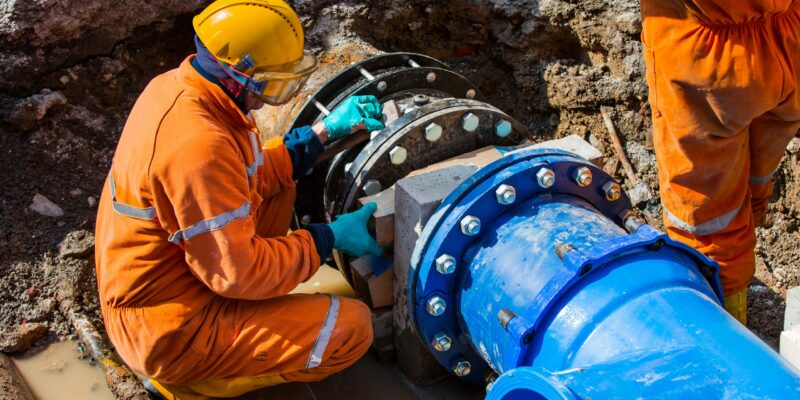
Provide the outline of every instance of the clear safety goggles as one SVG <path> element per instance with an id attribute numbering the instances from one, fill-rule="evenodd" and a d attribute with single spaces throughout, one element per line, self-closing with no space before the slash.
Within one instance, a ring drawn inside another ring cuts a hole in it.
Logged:
<path id="1" fill-rule="evenodd" d="M 259 97 L 264 103 L 272 105 L 280 105 L 287 102 L 301 89 L 312 73 L 318 69 L 319 63 L 316 57 L 307 53 L 300 59 L 294 62 L 277 66 L 272 66 L 265 68 L 257 68 L 251 74 L 252 78 L 259 86 L 259 92 L 252 92 L 255 96 Z"/>

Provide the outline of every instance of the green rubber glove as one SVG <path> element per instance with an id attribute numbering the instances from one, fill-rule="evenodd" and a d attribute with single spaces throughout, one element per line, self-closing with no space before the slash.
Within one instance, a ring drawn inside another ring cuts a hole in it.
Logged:
<path id="1" fill-rule="evenodd" d="M 330 140 L 335 140 L 350 134 L 361 129 L 365 129 L 370 132 L 383 129 L 386 126 L 381 122 L 382 114 L 381 105 L 375 96 L 367 95 L 369 96 L 353 96 L 347 99 L 333 110 L 330 115 L 323 118 Z"/>
<path id="2" fill-rule="evenodd" d="M 360 257 L 368 253 L 379 257 L 383 252 L 383 250 L 367 230 L 367 223 L 370 217 L 377 209 L 377 203 L 371 202 L 366 204 L 360 209 L 355 212 L 339 215 L 336 220 L 329 224 L 334 236 L 334 248 L 354 257 Z"/>

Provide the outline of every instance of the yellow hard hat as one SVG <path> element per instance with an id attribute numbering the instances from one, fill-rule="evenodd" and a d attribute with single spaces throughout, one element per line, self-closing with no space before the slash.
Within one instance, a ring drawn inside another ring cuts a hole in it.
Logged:
<path id="1" fill-rule="evenodd" d="M 259 84 L 259 90 L 252 92 L 268 104 L 282 104 L 298 91 L 319 65 L 315 57 L 304 53 L 304 33 L 297 14 L 282 0 L 216 0 L 193 19 L 193 23 L 196 34 L 205 47 L 221 62 L 240 72 L 248 75 Z"/>

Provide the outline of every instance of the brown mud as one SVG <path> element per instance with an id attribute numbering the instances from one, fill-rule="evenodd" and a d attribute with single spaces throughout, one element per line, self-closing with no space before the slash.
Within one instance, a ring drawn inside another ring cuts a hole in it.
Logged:
<path id="1" fill-rule="evenodd" d="M 0 59 L 9 61 L 0 68 L 0 179 L 0 300 L 0 351 L 10 353 L 36 352 L 44 343 L 75 337 L 61 307 L 64 287 L 76 295 L 68 306 L 89 316 L 102 329 L 95 284 L 91 233 L 94 229 L 96 205 L 120 133 L 133 102 L 151 78 L 178 65 L 193 50 L 191 16 L 208 1 L 155 0 L 150 2 L 116 2 L 48 0 L 39 2 L 0 0 Z M 526 124 L 533 131 L 556 137 L 579 134 L 606 154 L 604 169 L 628 185 L 600 117 L 600 106 L 607 106 L 639 179 L 657 193 L 655 157 L 647 145 L 650 120 L 640 38 L 641 23 L 637 1 L 487 0 L 476 1 L 368 0 L 292 1 L 302 18 L 311 51 L 318 52 L 340 45 L 353 46 L 352 59 L 331 60 L 343 65 L 373 51 L 414 51 L 438 57 L 476 83 L 486 99 Z M 749 327 L 774 347 L 781 330 L 786 289 L 800 284 L 800 146 L 796 142 L 776 175 L 775 193 L 770 203 L 768 227 L 759 228 L 758 269 L 750 292 Z M 45 196 L 63 212 L 61 217 L 43 216 L 30 208 L 36 193 Z M 657 198 L 640 204 L 649 222 L 660 226 L 661 209 Z M 259 122 L 268 136 L 282 133 L 266 129 L 290 123 L 261 116 Z"/>

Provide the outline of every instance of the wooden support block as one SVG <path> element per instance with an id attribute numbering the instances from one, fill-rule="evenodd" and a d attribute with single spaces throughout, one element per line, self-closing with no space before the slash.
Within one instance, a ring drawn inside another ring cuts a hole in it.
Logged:
<path id="1" fill-rule="evenodd" d="M 393 285 L 392 260 L 381 257 L 366 255 L 355 260 L 350 263 L 353 280 L 353 285 L 357 293 L 365 299 L 367 304 L 374 308 L 384 307 L 393 305 Z"/>
<path id="2" fill-rule="evenodd" d="M 395 212 L 394 205 L 394 186 L 374 195 L 361 198 L 358 200 L 361 205 L 371 202 L 375 202 L 378 206 L 376 211 L 370 219 L 370 224 L 374 229 L 376 241 L 382 246 L 390 246 L 394 240 L 394 216 Z"/>

